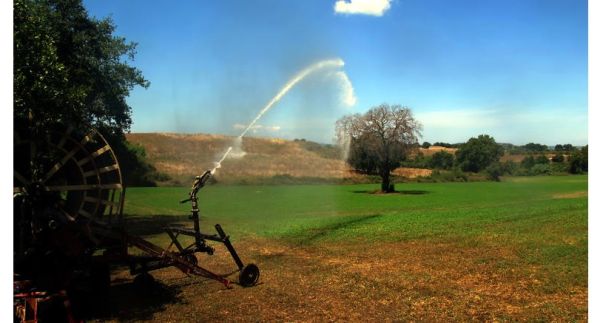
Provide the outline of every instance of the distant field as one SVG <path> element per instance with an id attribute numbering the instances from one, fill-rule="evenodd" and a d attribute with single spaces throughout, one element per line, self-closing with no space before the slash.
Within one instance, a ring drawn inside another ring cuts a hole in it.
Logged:
<path id="1" fill-rule="evenodd" d="M 220 223 L 233 238 L 243 258 L 261 265 L 263 285 L 248 289 L 237 288 L 224 292 L 217 283 L 188 278 L 174 270 L 165 270 L 155 275 L 165 283 L 178 289 L 179 301 L 162 304 L 149 316 L 132 318 L 181 321 L 217 319 L 224 315 L 230 320 L 288 320 L 301 317 L 308 320 L 358 320 L 362 318 L 435 321 L 462 320 L 522 320 L 559 321 L 586 320 L 587 310 L 587 176 L 559 176 L 553 177 L 519 177 L 502 182 L 450 183 L 413 183 L 396 185 L 400 194 L 371 194 L 378 185 L 358 185 L 238 186 L 216 185 L 205 187 L 199 195 L 205 231 L 211 231 L 213 223 Z M 186 188 L 132 188 L 127 190 L 126 211 L 130 229 L 146 236 L 157 243 L 167 244 L 166 235 L 157 235 L 159 228 L 148 229 L 151 225 L 186 223 L 190 205 L 179 205 L 177 201 L 187 195 Z M 214 257 L 209 257 L 204 264 L 227 271 L 233 267 L 231 261 L 221 249 Z"/>

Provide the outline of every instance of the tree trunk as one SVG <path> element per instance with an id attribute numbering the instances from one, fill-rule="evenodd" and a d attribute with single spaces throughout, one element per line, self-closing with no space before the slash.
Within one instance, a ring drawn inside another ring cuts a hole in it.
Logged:
<path id="1" fill-rule="evenodd" d="M 385 172 L 381 174 L 382 179 L 381 188 L 382 192 L 387 193 L 392 192 L 393 190 L 391 186 L 390 178 L 390 174 L 389 172 Z"/>

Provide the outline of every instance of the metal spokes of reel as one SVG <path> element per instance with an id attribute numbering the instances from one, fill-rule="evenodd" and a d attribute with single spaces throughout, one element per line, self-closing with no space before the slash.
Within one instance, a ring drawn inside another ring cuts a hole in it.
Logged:
<path id="1" fill-rule="evenodd" d="M 54 208 L 69 220 L 89 219 L 109 224 L 120 223 L 123 204 L 123 188 L 121 172 L 116 156 L 104 137 L 95 130 L 80 131 L 71 126 L 61 126 L 45 127 L 43 130 L 15 125 L 14 146 L 14 193 L 26 195 L 49 207 Z"/>

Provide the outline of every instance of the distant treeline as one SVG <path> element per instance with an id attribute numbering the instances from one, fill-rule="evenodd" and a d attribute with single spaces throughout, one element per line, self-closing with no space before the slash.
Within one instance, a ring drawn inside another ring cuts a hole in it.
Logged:
<path id="1" fill-rule="evenodd" d="M 488 158 L 488 162 L 483 162 L 484 157 L 489 154 L 490 148 L 494 146 L 493 142 L 484 146 L 474 146 L 470 144 L 455 145 L 447 148 L 457 148 L 456 153 L 449 151 L 438 151 L 429 156 L 420 152 L 402 162 L 402 167 L 423 168 L 434 170 L 432 178 L 442 181 L 457 180 L 461 181 L 470 178 L 471 173 L 480 173 L 486 175 L 488 179 L 497 180 L 503 175 L 522 176 L 569 174 L 577 174 L 588 173 L 588 145 L 580 148 L 568 144 L 555 146 L 554 150 L 550 150 L 547 146 L 533 143 L 522 146 L 517 146 L 509 144 L 495 144 L 499 149 L 493 158 Z M 499 158 L 508 154 L 514 157 L 507 157 L 503 161 Z"/>
<path id="2" fill-rule="evenodd" d="M 513 155 L 518 154 L 536 153 L 547 152 L 563 152 L 567 153 L 576 151 L 579 148 L 570 144 L 558 144 L 553 147 L 537 143 L 530 143 L 521 146 L 517 145 L 510 144 L 504 143 L 506 144 L 501 144 L 504 148 L 506 152 Z"/>
<path id="3" fill-rule="evenodd" d="M 506 153 L 511 154 L 525 154 L 529 153 L 552 152 L 574 152 L 582 147 L 573 146 L 572 144 L 558 144 L 554 146 L 549 146 L 537 143 L 529 143 L 525 145 L 516 145 L 508 143 L 499 143 L 503 148 Z M 432 146 L 438 146 L 448 148 L 459 148 L 465 143 L 456 143 L 436 142 L 432 144 L 428 142 L 423 142 L 421 147 L 426 149 Z"/>

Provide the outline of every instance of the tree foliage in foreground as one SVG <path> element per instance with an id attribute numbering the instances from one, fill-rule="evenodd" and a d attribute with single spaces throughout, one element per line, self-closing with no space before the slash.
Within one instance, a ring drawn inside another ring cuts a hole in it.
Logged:
<path id="1" fill-rule="evenodd" d="M 337 121 L 336 126 L 337 137 L 339 142 L 349 144 L 349 149 L 347 161 L 355 169 L 368 174 L 378 175 L 382 178 L 381 189 L 384 193 L 393 191 L 391 180 L 391 171 L 400 166 L 400 162 L 406 159 L 411 151 L 418 148 L 418 139 L 421 135 L 422 125 L 414 118 L 410 109 L 399 105 L 383 104 L 372 108 L 364 114 L 356 114 L 343 117 Z"/>
<path id="2" fill-rule="evenodd" d="M 157 174 L 154 168 L 136 156 L 139 154 L 126 143 L 124 133 L 130 130 L 131 122 L 131 108 L 125 100 L 134 86 L 148 87 L 149 83 L 138 69 L 129 65 L 134 58 L 136 44 L 113 35 L 115 27 L 109 18 L 98 20 L 89 16 L 80 0 L 14 0 L 14 117 L 18 124 L 29 124 L 34 131 L 55 123 L 74 125 L 82 129 L 95 127 L 104 135 L 116 152 L 121 163 L 126 183 L 151 184 L 146 180 Z"/>
<path id="3" fill-rule="evenodd" d="M 478 172 L 484 169 L 493 163 L 498 161 L 503 154 L 503 150 L 502 146 L 496 143 L 493 137 L 486 135 L 480 135 L 476 138 L 470 138 L 469 141 L 461 146 L 456 153 L 456 158 L 457 162 L 464 171 Z"/>
<path id="4" fill-rule="evenodd" d="M 135 85 L 146 87 L 150 84 L 143 78 L 141 71 L 129 65 L 126 59 L 133 60 L 135 52 L 136 43 L 126 42 L 124 38 L 113 36 L 115 28 L 110 19 L 97 20 L 89 17 L 80 0 L 16 0 L 14 6 L 14 112 L 16 118 L 27 118 L 31 111 L 35 124 L 58 121 L 80 125 L 96 126 L 101 125 L 117 132 L 129 130 L 131 123 L 131 109 L 125 99 Z"/>

